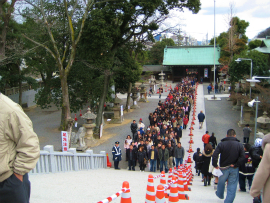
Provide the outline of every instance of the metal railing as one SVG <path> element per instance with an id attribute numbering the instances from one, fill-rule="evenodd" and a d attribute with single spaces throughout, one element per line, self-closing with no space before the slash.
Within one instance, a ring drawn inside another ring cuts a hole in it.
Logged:
<path id="1" fill-rule="evenodd" d="M 37 163 L 36 166 L 30 173 L 34 174 L 41 173 L 51 173 L 64 172 L 73 171 L 86 170 L 102 168 L 107 168 L 107 161 L 106 152 L 104 151 L 100 151 L 100 154 L 95 154 L 94 155 L 93 150 L 88 150 L 84 153 L 77 153 L 75 148 L 71 148 L 66 152 L 58 152 L 54 151 L 54 147 L 52 145 L 48 145 L 43 148 L 45 149 L 40 151 L 40 158 Z"/>

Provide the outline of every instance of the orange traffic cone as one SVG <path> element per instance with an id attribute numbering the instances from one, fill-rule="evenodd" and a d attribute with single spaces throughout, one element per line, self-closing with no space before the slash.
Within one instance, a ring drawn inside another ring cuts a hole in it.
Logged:
<path id="1" fill-rule="evenodd" d="M 190 129 L 190 130 L 194 130 L 193 125 L 192 123 Z M 194 120 L 194 119 L 193 118 L 193 120 Z"/>
<path id="2" fill-rule="evenodd" d="M 165 195 L 164 191 L 164 187 L 162 185 L 158 185 L 157 188 L 155 200 L 156 203 L 166 203 Z"/>
<path id="3" fill-rule="evenodd" d="M 172 169 L 170 167 L 168 177 L 167 184 L 171 183 L 172 179 Z"/>
<path id="4" fill-rule="evenodd" d="M 159 90 L 157 90 L 157 94 L 159 94 Z"/>
<path id="5" fill-rule="evenodd" d="M 195 125 L 195 123 L 193 119 L 191 124 L 194 125 Z"/>
<path id="6" fill-rule="evenodd" d="M 163 185 L 163 188 L 166 184 L 166 180 L 165 173 L 163 170 L 161 173 L 160 184 Z"/>
<path id="7" fill-rule="evenodd" d="M 183 175 L 184 189 L 186 191 L 191 191 L 191 188 L 188 187 L 187 178 L 186 173 L 184 168 L 182 175 Z"/>
<path id="8" fill-rule="evenodd" d="M 192 130 L 193 130 L 195 129 L 190 129 L 190 133 L 189 136 L 193 136 Z"/>
<path id="9" fill-rule="evenodd" d="M 189 153 L 187 161 L 187 163 L 193 163 L 193 160 L 192 162 L 191 157 L 190 153 Z"/>
<path id="10" fill-rule="evenodd" d="M 122 188 L 127 189 L 126 191 L 121 194 L 121 198 L 120 203 L 132 203 L 130 192 L 129 183 L 130 182 L 124 181 L 122 185 Z"/>
<path id="11" fill-rule="evenodd" d="M 166 85 L 165 87 L 167 87 L 167 82 Z"/>
<path id="12" fill-rule="evenodd" d="M 192 137 L 194 136 L 190 136 L 190 141 L 187 143 L 194 144 L 193 138 Z"/>
<path id="13" fill-rule="evenodd" d="M 75 117 L 74 120 L 77 121 L 78 120 L 76 115 L 75 113 Z"/>
<path id="14" fill-rule="evenodd" d="M 191 143 L 189 146 L 189 150 L 186 151 L 190 153 L 194 152 L 192 148 L 192 147 Z"/>
<path id="15" fill-rule="evenodd" d="M 110 161 L 109 162 L 109 158 L 108 153 L 106 154 L 107 158 L 107 167 L 111 168 L 112 165 Z"/>
<path id="16" fill-rule="evenodd" d="M 147 189 L 146 194 L 146 198 L 145 203 L 155 203 L 155 190 L 154 186 L 153 175 L 150 174 L 148 177 Z"/>
<path id="17" fill-rule="evenodd" d="M 82 116 L 81 109 L 80 111 L 80 118 Z"/>
<path id="18" fill-rule="evenodd" d="M 172 184 L 170 188 L 170 192 L 169 196 L 168 203 L 175 203 L 175 202 L 177 203 L 179 200 L 178 193 L 177 182 L 176 182 Z M 176 177 L 174 177 L 173 176 L 172 181 L 176 181 Z"/>
<path id="19" fill-rule="evenodd" d="M 166 87 L 165 92 L 167 92 L 167 88 Z"/>
<path id="20" fill-rule="evenodd" d="M 179 200 L 189 200 L 189 197 L 184 193 L 184 189 L 183 178 L 181 170 L 179 173 L 178 182 L 178 194 Z"/>

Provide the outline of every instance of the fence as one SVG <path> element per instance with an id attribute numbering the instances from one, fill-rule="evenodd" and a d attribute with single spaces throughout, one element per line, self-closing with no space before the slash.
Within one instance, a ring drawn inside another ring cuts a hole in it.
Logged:
<path id="1" fill-rule="evenodd" d="M 88 150 L 84 153 L 77 153 L 75 148 L 71 148 L 66 152 L 58 152 L 54 151 L 54 147 L 52 145 L 48 145 L 43 148 L 45 149 L 40 151 L 40 158 L 37 163 L 36 166 L 30 173 L 34 174 L 41 173 L 50 173 L 64 172 L 73 171 L 86 170 L 102 168 L 107 168 L 107 161 L 106 152 L 101 150 L 100 154 L 93 154 L 93 150 Z"/>

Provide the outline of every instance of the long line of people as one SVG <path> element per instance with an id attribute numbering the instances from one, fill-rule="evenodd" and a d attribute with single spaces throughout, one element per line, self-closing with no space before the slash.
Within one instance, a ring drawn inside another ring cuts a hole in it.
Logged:
<path id="1" fill-rule="evenodd" d="M 185 151 L 181 144 L 182 130 L 188 129 L 187 125 L 189 120 L 189 116 L 194 97 L 195 88 L 194 86 L 195 82 L 193 77 L 187 77 L 182 79 L 182 82 L 176 84 L 175 88 L 170 90 L 167 97 L 163 102 L 159 100 L 157 108 L 148 115 L 149 123 L 148 127 L 140 118 L 138 123 L 134 119 L 130 126 L 132 137 L 128 135 L 125 141 L 124 146 L 126 153 L 126 161 L 128 161 L 128 165 L 129 170 L 135 170 L 136 163 L 139 163 L 140 171 L 144 171 L 147 166 L 151 172 L 156 172 L 156 170 L 168 172 L 169 168 L 182 164 L 185 155 Z"/>

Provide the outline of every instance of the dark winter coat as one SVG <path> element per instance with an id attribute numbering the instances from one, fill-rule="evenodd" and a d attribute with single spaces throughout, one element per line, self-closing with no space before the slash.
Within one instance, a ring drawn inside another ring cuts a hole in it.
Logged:
<path id="1" fill-rule="evenodd" d="M 209 176 L 209 167 L 211 160 L 211 158 L 214 152 L 214 150 L 210 151 L 211 150 L 205 152 L 204 150 L 202 153 L 203 162 L 201 170 L 202 174 L 204 174 L 204 176 Z"/>
<path id="2" fill-rule="evenodd" d="M 137 124 L 138 123 L 131 123 L 131 127 L 130 125 L 131 130 L 133 133 L 137 132 L 137 127 L 138 129 Z"/>
<path id="3" fill-rule="evenodd" d="M 197 170 L 201 170 L 203 162 L 203 158 L 201 154 L 203 154 L 201 152 L 197 153 L 199 152 L 195 152 L 193 156 L 193 160 L 195 161 L 195 167 Z"/>
<path id="4" fill-rule="evenodd" d="M 177 127 L 173 130 L 177 133 L 177 137 L 179 138 L 182 138 L 182 130 L 179 126 L 179 130 Z"/>
<path id="5" fill-rule="evenodd" d="M 252 165 L 252 160 L 250 156 L 249 152 L 245 152 L 245 162 L 241 165 L 240 165 L 239 169 L 239 173 L 243 175 L 253 175 L 255 173 L 255 169 Z"/>
<path id="6" fill-rule="evenodd" d="M 252 146 L 249 151 L 250 157 L 251 155 L 252 162 L 252 166 L 255 168 L 257 168 L 261 160 L 260 156 L 264 155 L 263 154 L 263 151 L 261 147 L 258 147 Z"/>
<path id="7" fill-rule="evenodd" d="M 132 156 L 132 160 L 137 160 L 137 149 L 132 149 Z M 127 149 L 126 154 L 127 152 L 127 160 L 131 160 L 130 157 L 130 151 L 131 149 Z"/>
<path id="8" fill-rule="evenodd" d="M 204 122 L 205 116 L 203 113 L 199 113 L 198 116 L 198 121 L 200 122 Z"/>
<path id="9" fill-rule="evenodd" d="M 158 150 L 156 149 L 154 149 L 154 160 L 157 160 L 158 158 Z M 149 160 L 150 158 L 151 160 L 151 154 L 153 150 L 151 148 L 148 153 Z"/>
<path id="10" fill-rule="evenodd" d="M 139 163 L 143 163 L 145 159 L 147 159 L 146 155 L 146 151 L 142 150 L 144 151 L 140 151 L 140 149 L 137 153 L 137 159 Z"/>
<path id="11" fill-rule="evenodd" d="M 165 149 L 164 156 L 164 161 L 167 161 L 169 158 L 169 153 L 168 149 L 165 148 L 164 151 Z M 163 149 L 159 149 L 158 154 L 159 154 L 159 158 L 162 162 L 163 158 L 162 160 L 163 156 Z"/>
<path id="12" fill-rule="evenodd" d="M 236 167 L 238 167 L 243 163 L 245 158 L 245 154 L 243 146 L 237 138 L 233 137 L 227 137 L 221 140 L 221 141 L 216 148 L 212 158 L 212 164 L 215 168 L 216 167 L 219 165 L 217 164 L 219 153 L 220 155 L 220 167 L 226 167 L 231 165 L 232 164 Z"/>
<path id="13" fill-rule="evenodd" d="M 214 136 L 210 136 L 209 140 L 209 144 L 211 142 L 213 149 L 215 149 L 217 144 L 216 137 Z"/>

